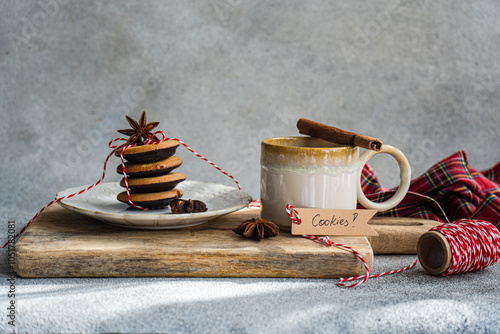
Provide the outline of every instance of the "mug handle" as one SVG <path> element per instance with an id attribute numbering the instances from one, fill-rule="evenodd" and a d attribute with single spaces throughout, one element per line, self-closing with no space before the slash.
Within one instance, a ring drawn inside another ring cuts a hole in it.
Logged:
<path id="1" fill-rule="evenodd" d="M 380 151 L 366 150 L 360 156 L 360 168 L 358 180 L 358 184 L 357 198 L 360 204 L 367 209 L 377 209 L 379 212 L 388 210 L 399 204 L 407 194 L 410 185 L 411 177 L 411 169 L 408 160 L 400 150 L 390 145 L 383 145 Z M 378 203 L 368 200 L 361 187 L 361 174 L 364 166 L 370 158 L 380 153 L 387 153 L 394 157 L 398 161 L 400 172 L 400 183 L 397 191 L 391 198 L 384 202 Z"/>

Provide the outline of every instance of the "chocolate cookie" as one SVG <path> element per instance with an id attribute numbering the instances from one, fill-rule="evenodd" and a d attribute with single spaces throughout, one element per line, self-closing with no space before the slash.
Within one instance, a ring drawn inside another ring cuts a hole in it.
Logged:
<path id="1" fill-rule="evenodd" d="M 182 173 L 176 172 L 175 172 L 153 177 L 135 178 L 127 178 L 129 189 L 136 193 L 147 193 L 165 191 L 173 189 L 177 184 L 185 180 L 186 176 Z M 125 187 L 125 181 L 123 178 L 120 183 L 121 187 Z"/>
<path id="2" fill-rule="evenodd" d="M 179 142 L 174 140 L 167 140 L 161 142 L 157 144 L 150 144 L 131 147 L 124 150 L 124 159 L 131 162 L 136 163 L 145 163 L 163 160 L 169 157 L 174 155 L 176 150 L 179 145 Z M 120 156 L 121 152 L 121 148 L 115 151 L 115 156 Z"/>
<path id="3" fill-rule="evenodd" d="M 175 188 L 167 191 L 160 192 L 148 193 L 136 193 L 130 192 L 130 196 L 133 203 L 142 207 L 147 208 L 159 208 L 166 207 L 169 203 L 171 201 L 175 199 L 180 198 L 183 194 L 181 190 Z M 126 190 L 117 195 L 117 199 L 122 202 L 129 204 Z"/>
<path id="4" fill-rule="evenodd" d="M 182 164 L 182 158 L 175 156 L 173 156 L 166 159 L 154 162 L 138 164 L 136 163 L 125 162 L 125 168 L 127 176 L 134 177 L 148 177 L 162 175 L 166 174 L 178 167 Z M 117 166 L 117 173 L 123 174 L 123 168 L 121 164 Z"/>

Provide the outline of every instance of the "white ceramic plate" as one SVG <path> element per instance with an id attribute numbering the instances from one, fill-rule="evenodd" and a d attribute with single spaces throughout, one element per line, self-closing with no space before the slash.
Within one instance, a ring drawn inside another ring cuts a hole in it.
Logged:
<path id="1" fill-rule="evenodd" d="M 238 210 L 248 205 L 252 199 L 249 194 L 236 188 L 214 183 L 208 183 L 196 181 L 185 181 L 176 186 L 184 192 L 183 199 L 196 199 L 205 202 L 208 210 L 206 212 L 185 214 L 172 214 L 170 209 L 144 210 L 135 209 L 124 203 L 120 202 L 116 199 L 117 194 L 125 189 L 115 182 L 102 183 L 89 191 L 77 196 L 59 202 L 63 207 L 114 225 L 131 228 L 144 229 L 167 229 L 180 228 L 202 224 L 209 220 Z M 87 186 L 72 188 L 60 192 L 55 196 L 57 198 L 69 195 L 87 187 Z"/>

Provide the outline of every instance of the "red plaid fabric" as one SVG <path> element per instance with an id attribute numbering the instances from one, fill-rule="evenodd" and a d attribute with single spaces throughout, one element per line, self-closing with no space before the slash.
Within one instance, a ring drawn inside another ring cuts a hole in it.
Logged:
<path id="1" fill-rule="evenodd" d="M 446 222 L 450 222 L 460 218 L 480 219 L 485 220 L 495 225 L 500 229 L 500 162 L 490 169 L 480 172 L 469 166 L 465 152 L 459 151 L 434 165 L 422 175 L 411 182 L 409 192 L 402 202 L 394 208 L 377 214 L 381 216 L 399 216 L 430 219 Z M 390 190 L 380 186 L 378 179 L 368 164 L 363 167 L 361 182 L 363 190 L 369 199 L 376 202 L 384 201 L 394 194 L 395 189 Z M 357 208 L 363 208 L 359 203 Z"/>

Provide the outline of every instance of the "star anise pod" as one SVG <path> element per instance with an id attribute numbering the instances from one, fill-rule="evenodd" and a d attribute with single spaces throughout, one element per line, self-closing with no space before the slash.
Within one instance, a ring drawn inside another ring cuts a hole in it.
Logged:
<path id="1" fill-rule="evenodd" d="M 264 238 L 273 237 L 277 236 L 280 230 L 278 226 L 274 223 L 270 221 L 263 219 L 259 219 L 251 218 L 253 219 L 244 222 L 240 224 L 240 225 L 233 229 L 234 232 L 243 236 L 247 238 L 252 239 L 260 240 Z"/>
<path id="2" fill-rule="evenodd" d="M 172 213 L 176 214 L 187 213 L 199 212 L 203 212 L 207 211 L 207 208 L 205 203 L 199 200 L 192 200 L 176 199 L 178 200 L 171 201 L 170 204 L 171 209 Z"/>
<path id="3" fill-rule="evenodd" d="M 118 130 L 118 132 L 131 137 L 128 140 L 125 145 L 135 144 L 138 145 L 143 145 L 145 140 L 152 139 L 156 140 L 160 140 L 156 136 L 155 137 L 151 131 L 158 126 L 159 122 L 147 123 L 146 118 L 146 112 L 144 111 L 141 116 L 138 123 L 128 115 L 126 118 L 132 129 L 128 129 Z"/>

